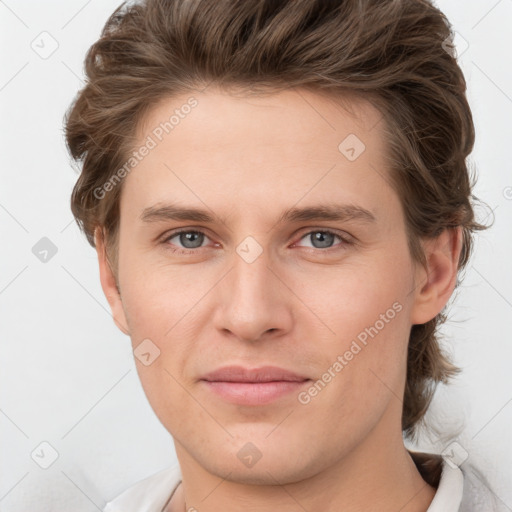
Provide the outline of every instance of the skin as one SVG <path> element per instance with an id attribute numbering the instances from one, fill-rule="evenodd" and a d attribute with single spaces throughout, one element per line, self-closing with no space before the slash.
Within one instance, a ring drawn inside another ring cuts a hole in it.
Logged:
<path id="1" fill-rule="evenodd" d="M 422 479 L 403 443 L 401 424 L 408 338 L 412 325 L 425 323 L 441 311 L 454 290 L 461 244 L 461 230 L 450 230 L 424 243 L 428 264 L 426 269 L 410 259 L 400 199 L 389 184 L 381 115 L 368 101 L 350 99 L 350 112 L 332 98 L 305 90 L 291 90 L 264 97 L 241 97 L 211 87 L 193 95 L 199 103 L 124 179 L 121 199 L 117 275 L 120 293 L 106 256 L 101 230 L 96 233 L 101 282 L 116 324 L 131 337 L 133 348 L 149 338 L 161 353 L 148 367 L 136 359 L 138 372 L 149 402 L 165 428 L 172 434 L 183 479 L 165 511 L 196 509 L 202 512 L 246 510 L 425 512 L 436 491 Z M 232 363 L 252 368 L 267 364 L 283 367 L 317 381 L 366 327 L 371 326 L 397 301 L 402 308 L 308 404 L 301 404 L 295 392 L 265 406 L 236 406 L 214 395 L 199 379 L 207 372 Z M 350 203 L 372 211 L 376 221 L 322 219 L 277 223 L 286 208 Z M 145 209 L 170 203 L 207 210 L 221 219 L 210 222 L 164 219 L 146 222 L 141 218 Z M 154 106 L 138 129 L 141 142 L 193 94 L 168 99 Z M 367 146 L 357 160 L 349 161 L 337 147 L 352 132 Z M 248 235 L 255 239 L 263 252 L 250 264 L 235 251 Z M 250 441 L 262 455 L 251 468 L 242 463 L 236 453 Z M 179 227 L 203 232 L 196 245 L 171 233 Z M 348 243 L 334 235 L 321 245 L 312 236 L 327 229 L 354 242 Z"/>

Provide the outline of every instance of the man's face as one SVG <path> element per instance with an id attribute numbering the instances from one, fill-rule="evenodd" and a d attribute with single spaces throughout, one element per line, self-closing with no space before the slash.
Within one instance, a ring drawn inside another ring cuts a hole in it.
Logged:
<path id="1" fill-rule="evenodd" d="M 131 337 L 141 382 L 154 411 L 176 441 L 178 456 L 194 460 L 211 473 L 250 483 L 285 483 L 304 478 L 332 465 L 371 437 L 382 439 L 399 433 L 408 339 L 414 312 L 415 267 L 409 255 L 403 214 L 398 196 L 390 186 L 380 114 L 368 103 L 352 102 L 354 116 L 330 99 L 307 91 L 288 91 L 265 97 L 235 97 L 209 87 L 205 92 L 176 97 L 154 107 L 140 128 L 140 144 L 151 148 L 125 179 L 121 202 L 118 275 L 125 322 Z M 230 364 L 252 369 L 267 366 L 280 367 L 301 376 L 303 382 L 272 385 L 206 383 L 205 375 Z M 353 214 L 342 218 L 296 214 L 301 210 L 322 208 Z M 200 209 L 212 218 L 194 219 L 171 215 L 172 210 Z M 173 125 L 167 134 L 161 127 L 174 114 Z M 182 108 L 192 96 L 197 102 L 192 108 Z"/>

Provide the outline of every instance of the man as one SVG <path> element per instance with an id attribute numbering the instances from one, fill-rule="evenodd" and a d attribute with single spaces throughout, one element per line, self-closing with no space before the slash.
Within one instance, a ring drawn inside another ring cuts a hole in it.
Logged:
<path id="1" fill-rule="evenodd" d="M 461 70 L 449 49 L 450 28 L 444 16 L 426 0 L 253 1 L 151 0 L 119 7 L 86 58 L 88 81 L 69 112 L 65 133 L 70 153 L 84 165 L 72 197 L 72 211 L 98 254 L 102 286 L 118 327 L 131 338 L 140 379 L 151 406 L 174 440 L 179 466 L 142 481 L 108 504 L 107 511 L 197 511 L 281 510 L 442 512 L 498 509 L 482 477 L 434 455 L 406 451 L 403 436 L 414 439 L 437 382 L 447 382 L 457 371 L 438 345 L 437 329 L 444 319 L 443 311 L 471 254 L 473 231 L 485 228 L 474 219 L 466 158 L 473 148 L 474 130 Z"/>

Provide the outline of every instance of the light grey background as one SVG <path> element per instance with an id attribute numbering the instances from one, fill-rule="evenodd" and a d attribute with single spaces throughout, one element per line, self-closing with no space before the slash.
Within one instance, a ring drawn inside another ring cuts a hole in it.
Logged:
<path id="1" fill-rule="evenodd" d="M 97 39 L 108 16 L 121 3 L 117 0 L 17 1 L 0 1 L 1 60 L 0 65 L 1 145 L 0 230 L 1 234 L 0 301 L 0 431 L 1 435 L 0 510 L 7 512 L 75 511 L 84 512 L 98 510 L 126 486 L 176 462 L 172 440 L 150 408 L 138 380 L 128 338 L 121 334 L 113 323 L 100 286 L 95 253 L 78 230 L 69 209 L 70 193 L 76 177 L 64 148 L 62 116 L 82 83 L 82 64 L 87 49 Z M 418 448 L 434 451 L 451 450 L 484 469 L 498 498 L 512 511 L 512 451 L 511 428 L 512 413 L 511 340 L 512 316 L 512 176 L 510 158 L 512 102 L 512 71 L 509 50 L 512 45 L 512 0 L 438 0 L 438 4 L 458 31 L 459 60 L 466 76 L 477 132 L 477 144 L 471 160 L 480 177 L 475 192 L 495 211 L 495 227 L 479 236 L 475 253 L 445 329 L 447 348 L 465 372 L 451 386 L 439 388 L 429 416 L 441 435 L 423 436 Z M 51 240 L 58 252 L 43 263 L 31 250 L 44 236 Z M 59 456 L 47 470 L 39 466 L 52 461 L 52 448 Z M 50 56 L 44 53 L 59 45 Z M 480 220 L 488 213 L 481 209 Z"/>

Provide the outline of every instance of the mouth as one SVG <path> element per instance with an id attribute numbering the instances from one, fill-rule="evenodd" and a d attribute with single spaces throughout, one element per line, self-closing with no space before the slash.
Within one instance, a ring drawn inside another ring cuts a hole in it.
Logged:
<path id="1" fill-rule="evenodd" d="M 297 393 L 312 380 L 308 377 L 300 375 L 282 368 L 268 366 L 250 369 L 237 366 L 230 366 L 221 368 L 204 376 L 201 380 L 209 391 L 223 400 L 238 405 L 264 405 L 289 396 L 293 393 Z"/>

